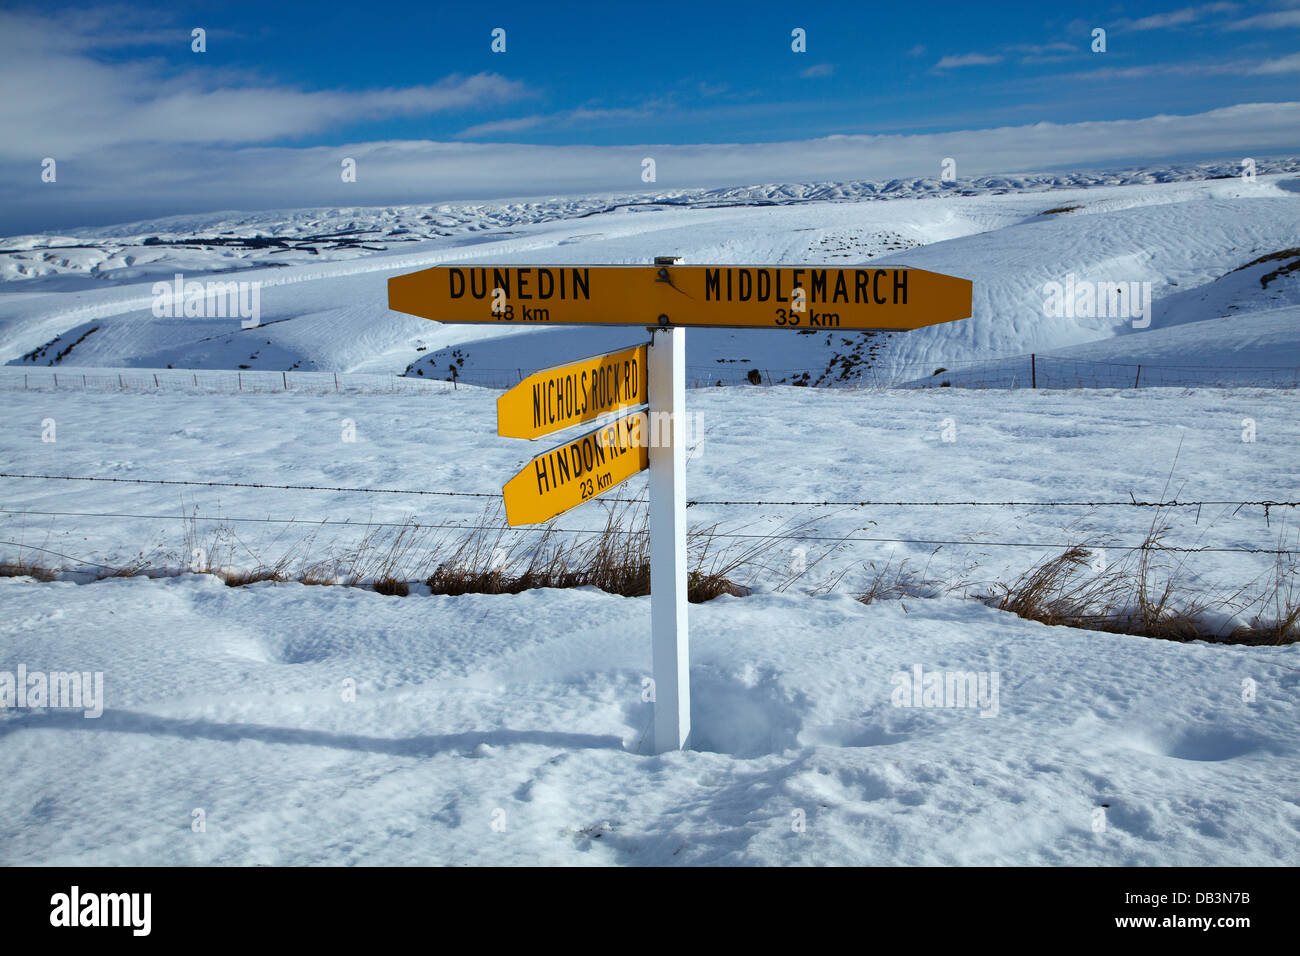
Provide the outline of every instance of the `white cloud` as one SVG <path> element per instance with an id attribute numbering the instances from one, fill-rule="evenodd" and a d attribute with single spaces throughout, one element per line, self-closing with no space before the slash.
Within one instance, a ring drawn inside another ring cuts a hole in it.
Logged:
<path id="1" fill-rule="evenodd" d="M 155 61 L 101 62 L 89 54 L 94 47 L 128 44 L 126 32 L 86 33 L 86 25 L 100 22 L 97 13 L 54 21 L 18 14 L 0 13 L 0 130 L 0 157 L 83 156 L 123 144 L 245 144 L 314 133 L 357 120 L 406 115 L 424 115 L 514 101 L 530 94 L 524 85 L 489 72 L 470 76 L 453 75 L 423 86 L 359 91 L 306 91 L 274 85 L 220 84 L 229 79 L 218 70 L 197 66 L 171 74 Z M 188 48 L 188 31 L 178 31 L 173 39 Z"/>
<path id="2" fill-rule="evenodd" d="M 537 114 L 520 118 L 486 122 L 474 125 L 454 134 L 456 139 L 473 139 L 539 128 L 568 128 L 582 126 L 597 126 L 615 124 L 632 120 L 643 120 L 655 115 L 648 105 L 637 108 L 594 108 L 582 107 L 550 114 Z M 660 108 L 670 108 L 671 104 L 661 103 Z"/>
<path id="3" fill-rule="evenodd" d="M 1282 57 L 1264 61 L 1253 66 L 1249 72 L 1258 75 L 1265 75 L 1300 72 L 1300 52 Z"/>
<path id="4" fill-rule="evenodd" d="M 799 75 L 803 78 L 815 78 L 831 76 L 834 71 L 834 65 L 826 63 L 820 63 L 802 70 Z"/>
<path id="5" fill-rule="evenodd" d="M 1213 2 L 1144 17 L 1134 21 L 1125 20 L 1120 22 L 1119 27 L 1127 31 L 1142 31 L 1182 26 L 1198 22 L 1206 17 L 1214 14 L 1235 12 L 1239 8 L 1239 4 L 1228 2 Z"/>
<path id="6" fill-rule="evenodd" d="M 1295 27 L 1300 27 L 1300 9 L 1294 9 L 1260 14 L 1224 24 L 1222 29 L 1229 31 L 1235 31 L 1261 29 L 1262 30 Z"/>
<path id="7" fill-rule="evenodd" d="M 1022 126 L 911 135 L 843 135 L 810 140 L 748 144 L 561 146 L 395 141 L 301 148 L 242 148 L 183 146 L 162 150 L 115 146 L 60 166 L 57 184 L 39 182 L 39 161 L 0 160 L 0 233 L 43 231 L 58 225 L 122 221 L 169 213 L 327 205 L 369 205 L 586 193 L 643 191 L 641 159 L 656 157 L 659 190 L 705 186 L 937 176 L 942 158 L 957 157 L 964 176 L 1098 166 L 1171 157 L 1287 154 L 1300 150 L 1300 102 L 1236 105 L 1189 116 L 1159 115 L 1140 119 Z M 357 183 L 342 183 L 339 162 L 345 157 L 356 158 Z"/>
<path id="8" fill-rule="evenodd" d="M 455 134 L 459 138 L 476 138 L 513 133 L 535 128 L 546 123 L 548 118 L 542 115 L 531 115 L 523 117 L 490 121 L 471 126 Z"/>
<path id="9" fill-rule="evenodd" d="M 945 56 L 933 66 L 934 71 L 976 65 L 990 65 L 998 63 L 1004 59 L 1001 55 L 988 55 L 977 53 Z"/>
<path id="10" fill-rule="evenodd" d="M 1010 45 L 1006 49 L 1013 52 L 1034 55 L 1038 55 L 1061 51 L 1072 52 L 1078 49 L 1076 45 L 1066 42 L 1054 42 L 1045 44 L 1018 44 Z"/>
<path id="11" fill-rule="evenodd" d="M 1282 30 L 1289 26 L 1295 26 L 1300 27 L 1300 10 L 1278 10 L 1273 13 L 1259 13 L 1252 17 L 1248 17 L 1243 20 L 1235 20 L 1222 26 L 1226 30 Z"/>
<path id="12" fill-rule="evenodd" d="M 1300 72 L 1300 54 L 1292 54 L 1287 56 L 1263 61 L 1247 60 L 1222 61 L 1215 63 L 1170 63 L 1118 68 L 1104 67 L 1069 74 L 1064 78 L 1078 80 L 1130 80 L 1143 79 L 1153 76 L 1207 76 L 1216 75 L 1229 76 L 1268 75 Z"/>

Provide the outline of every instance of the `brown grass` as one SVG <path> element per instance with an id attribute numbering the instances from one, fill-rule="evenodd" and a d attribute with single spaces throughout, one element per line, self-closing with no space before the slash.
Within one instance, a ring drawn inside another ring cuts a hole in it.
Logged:
<path id="1" fill-rule="evenodd" d="M 114 567 L 105 567 L 98 576 L 100 579 L 113 578 L 129 578 L 143 575 L 149 577 L 158 575 L 158 569 L 154 567 L 153 561 L 141 553 L 124 564 Z"/>
<path id="2" fill-rule="evenodd" d="M 501 526 L 485 530 L 478 528 L 467 530 L 454 545 L 449 557 L 439 562 L 425 582 L 433 594 L 455 595 L 471 593 L 512 594 L 536 588 L 571 588 L 589 586 L 628 597 L 649 594 L 649 560 L 648 515 L 629 513 L 629 506 L 612 506 L 608 511 L 604 528 L 582 538 L 562 539 L 549 524 L 534 542 Z M 487 527 L 491 512 L 485 512 L 482 525 Z"/>
<path id="3" fill-rule="evenodd" d="M 408 582 L 392 577 L 383 577 L 374 581 L 370 588 L 376 592 L 384 595 L 406 597 L 410 592 Z"/>
<path id="4" fill-rule="evenodd" d="M 469 529 L 453 546 L 450 554 L 439 562 L 425 581 L 433 594 L 514 593 L 536 588 L 592 587 L 631 598 L 648 595 L 651 589 L 648 510 L 629 503 L 610 504 L 604 527 L 581 537 L 562 539 L 551 524 L 534 541 L 502 527 Z M 688 533 L 687 595 L 691 603 L 702 603 L 723 595 L 744 596 L 750 592 L 749 582 L 764 572 L 781 571 L 767 558 L 791 540 L 792 528 L 740 539 L 748 544 L 724 548 L 718 524 L 691 529 Z M 495 512 L 486 512 L 480 525 L 487 527 Z"/>
<path id="5" fill-rule="evenodd" d="M 1158 514 L 1142 544 L 1116 564 L 1098 569 L 1092 565 L 1099 549 L 1078 545 L 1036 564 L 1009 585 L 999 584 L 983 598 L 994 607 L 1044 624 L 1186 642 L 1195 640 L 1236 644 L 1279 644 L 1300 641 L 1300 598 L 1295 565 L 1279 559 L 1272 583 L 1253 599 L 1244 600 L 1248 587 L 1229 594 L 1211 594 L 1184 581 L 1184 559 L 1177 559 L 1161 542 L 1169 527 Z M 1259 609 L 1250 623 L 1224 633 L 1224 625 L 1214 622 L 1233 618 L 1254 606 Z"/>
<path id="6" fill-rule="evenodd" d="M 37 564 L 22 558 L 6 558 L 0 562 L 0 578 L 29 577 L 42 582 L 49 582 L 55 579 L 58 572 L 44 565 Z"/>
<path id="7" fill-rule="evenodd" d="M 268 581 L 280 583 L 290 580 L 288 576 L 274 567 L 259 566 L 251 569 L 228 568 L 216 572 L 226 585 L 230 587 L 239 587 Z"/>
<path id="8" fill-rule="evenodd" d="M 512 594 L 531 589 L 591 587 L 632 598 L 651 593 L 648 510 L 638 502 L 606 502 L 605 525 L 589 533 L 558 532 L 553 523 L 540 530 L 507 528 L 497 501 L 470 526 L 449 530 L 436 539 L 412 517 L 401 523 L 363 526 L 360 542 L 339 553 L 308 561 L 302 554 L 317 553 L 315 532 L 295 541 L 275 562 L 265 562 L 228 526 L 220 523 L 200 537 L 195 516 L 186 519 L 183 552 L 156 564 L 142 553 L 119 567 L 102 566 L 98 578 L 177 573 L 176 567 L 216 576 L 233 588 L 265 581 L 364 587 L 388 596 L 409 596 L 413 582 L 423 581 L 433 595 Z M 1300 641 L 1300 588 L 1295 557 L 1283 534 L 1273 572 L 1231 594 L 1212 595 L 1186 581 L 1185 558 L 1162 544 L 1171 527 L 1158 510 L 1139 548 L 1122 550 L 1118 563 L 1094 568 L 1094 557 L 1108 546 L 1079 543 L 1040 561 L 1011 582 L 980 586 L 972 595 L 995 607 L 1044 624 L 1181 641 L 1200 640 L 1240 644 L 1282 644 Z M 809 559 L 802 534 L 826 513 L 813 520 L 776 524 L 768 533 L 757 533 L 758 522 L 723 531 L 718 523 L 694 527 L 688 531 L 687 599 L 698 604 L 725 595 L 746 596 L 760 579 L 780 592 L 797 585 L 809 595 L 834 591 L 850 567 L 814 581 L 812 571 L 841 544 Z M 880 565 L 868 563 L 869 580 L 854 597 L 865 604 L 961 590 L 964 596 L 969 586 L 932 578 L 929 560 L 920 570 L 891 558 Z M 22 557 L 0 559 L 0 577 L 28 576 L 43 582 L 55 580 L 60 570 Z"/>
<path id="9" fill-rule="evenodd" d="M 936 593 L 941 590 L 955 590 L 959 585 L 952 584 L 945 586 L 928 576 L 929 563 L 921 570 L 909 569 L 906 557 L 896 564 L 892 556 L 878 568 L 875 562 L 868 562 L 867 567 L 874 573 L 867 584 L 854 595 L 856 600 L 867 605 L 884 600 L 893 600 L 909 597 L 925 597 Z M 931 559 L 938 552 L 937 548 L 930 554 Z"/>
<path id="10" fill-rule="evenodd" d="M 1170 551 L 1163 542 L 1171 527 L 1164 509 L 1157 509 L 1140 546 L 1120 552 L 1125 556 L 1115 564 L 1105 563 L 1106 547 L 1074 546 L 1033 566 L 1010 585 L 996 585 L 985 601 L 1000 609 L 1045 624 L 1143 636 L 1176 641 L 1200 640 L 1232 643 L 1232 634 L 1224 635 L 1211 619 L 1240 609 L 1239 600 L 1245 589 L 1229 595 L 1213 595 L 1185 583 L 1187 553 Z M 1168 495 L 1179 455 L 1176 451 L 1161 497 Z M 1100 567 L 1094 567 L 1094 558 L 1101 553 Z"/>
<path id="11" fill-rule="evenodd" d="M 1232 643 L 1256 645 L 1281 645 L 1300 641 L 1300 584 L 1297 580 L 1297 563 L 1293 553 L 1284 555 L 1287 539 L 1284 532 L 1279 539 L 1279 547 L 1272 578 L 1255 599 L 1247 604 L 1247 609 L 1257 608 L 1249 623 L 1236 627 L 1229 636 Z"/>

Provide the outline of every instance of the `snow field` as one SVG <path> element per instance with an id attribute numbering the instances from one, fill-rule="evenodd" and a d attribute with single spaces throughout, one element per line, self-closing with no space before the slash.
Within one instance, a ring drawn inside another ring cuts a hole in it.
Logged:
<path id="1" fill-rule="evenodd" d="M 103 670 L 108 704 L 98 720 L 67 713 L 9 713 L 0 724 L 0 750 L 10 784 L 0 796 L 4 862 L 60 864 L 1119 864 L 1295 865 L 1300 837 L 1296 742 L 1296 649 L 1189 645 L 1044 627 L 949 597 L 863 606 L 843 595 L 728 598 L 691 608 L 694 750 L 657 757 L 644 754 L 651 706 L 642 701 L 642 679 L 650 671 L 648 601 L 580 591 L 404 600 L 351 589 L 259 585 L 233 589 L 203 576 L 166 581 L 133 579 L 82 585 L 0 581 L 7 655 L 35 667 Z M 997 716 L 969 708 L 894 706 L 898 676 L 918 667 L 998 675 Z M 193 830 L 195 809 L 204 811 L 205 832 Z M 1242 700 L 1246 680 L 1257 688 L 1253 703 Z"/>

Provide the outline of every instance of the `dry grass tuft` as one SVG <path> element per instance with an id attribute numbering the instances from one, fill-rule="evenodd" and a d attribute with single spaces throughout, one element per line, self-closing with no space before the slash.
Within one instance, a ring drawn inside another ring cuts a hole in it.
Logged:
<path id="1" fill-rule="evenodd" d="M 907 567 L 908 561 L 906 557 L 896 565 L 892 556 L 879 569 L 873 561 L 866 564 L 874 573 L 867 585 L 854 596 L 857 601 L 866 605 L 883 600 L 895 600 L 910 597 L 927 597 L 945 590 L 954 590 L 960 585 L 952 584 L 945 586 L 928 576 L 929 561 L 924 569 L 918 571 Z M 938 551 L 937 547 L 930 555 L 931 560 Z"/>
<path id="2" fill-rule="evenodd" d="M 57 573 L 54 569 L 19 558 L 6 558 L 0 562 L 0 578 L 29 577 L 42 582 L 50 582 L 56 578 Z"/>
<path id="3" fill-rule="evenodd" d="M 1273 578 L 1254 601 L 1248 603 L 1247 608 L 1254 607 L 1258 609 L 1249 623 L 1235 628 L 1229 635 L 1230 642 L 1251 645 L 1279 645 L 1300 642 L 1300 585 L 1297 581 L 1297 564 L 1293 553 L 1285 556 L 1279 553 L 1275 563 Z M 1279 552 L 1284 551 L 1287 539 L 1283 533 L 1279 542 Z"/>
<path id="4" fill-rule="evenodd" d="M 408 583 L 393 577 L 384 577 L 375 580 L 371 586 L 374 591 L 383 595 L 404 597 L 409 596 L 410 591 Z"/>
<path id="5" fill-rule="evenodd" d="M 562 539 L 550 525 L 533 541 L 502 527 L 483 530 L 493 515 L 486 512 L 479 528 L 470 529 L 455 543 L 450 554 L 439 562 L 425 581 L 433 594 L 514 593 L 536 588 L 594 587 L 609 593 L 630 597 L 647 596 L 651 591 L 648 510 L 629 502 L 609 503 L 604 527 L 587 535 Z M 722 547 L 717 524 L 693 529 L 688 534 L 689 565 L 687 575 L 688 600 L 698 604 L 723 595 L 745 596 L 751 588 L 740 579 L 750 580 L 765 572 L 780 571 L 765 558 L 791 539 L 785 530 L 743 539 L 752 543 L 736 547 Z"/>
<path id="6" fill-rule="evenodd" d="M 242 569 L 230 568 L 219 570 L 217 574 L 228 587 L 239 587 L 261 582 L 270 581 L 280 583 L 290 580 L 287 574 L 273 566 L 259 566 L 251 569 Z"/>
<path id="7" fill-rule="evenodd" d="M 984 599 L 997 608 L 1040 623 L 1184 642 L 1196 640 L 1237 644 L 1279 644 L 1300 641 L 1300 590 L 1296 585 L 1296 565 L 1279 560 L 1272 584 L 1254 599 L 1243 602 L 1247 587 L 1230 594 L 1213 594 L 1184 581 L 1184 565 L 1161 543 L 1169 527 L 1158 514 L 1142 544 L 1117 564 L 1109 566 L 1097 559 L 1106 549 L 1075 546 L 1032 567 L 1010 585 L 999 585 Z M 1223 621 L 1238 618 L 1243 609 L 1259 608 L 1251 623 L 1224 633 Z"/>

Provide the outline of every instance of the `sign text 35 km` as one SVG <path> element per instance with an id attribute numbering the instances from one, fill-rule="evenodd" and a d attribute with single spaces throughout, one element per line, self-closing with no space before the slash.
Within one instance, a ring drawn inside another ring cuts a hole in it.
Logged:
<path id="1" fill-rule="evenodd" d="M 648 467 L 649 425 L 645 411 L 636 411 L 533 458 L 503 487 L 507 524 L 513 526 L 543 523 L 605 492 Z"/>
<path id="2" fill-rule="evenodd" d="M 620 265 L 616 266 L 441 266 L 389 279 L 389 308 L 442 322 L 469 323 L 526 322 L 534 323 L 767 328 L 896 330 L 919 328 L 969 317 L 973 306 L 971 281 L 918 269 L 870 266 L 856 268 L 749 266 Z"/>
<path id="3" fill-rule="evenodd" d="M 498 399 L 498 434 L 503 437 L 532 439 L 575 425 L 591 421 L 647 402 L 646 368 L 647 346 L 642 345 L 540 371 L 525 378 Z"/>

